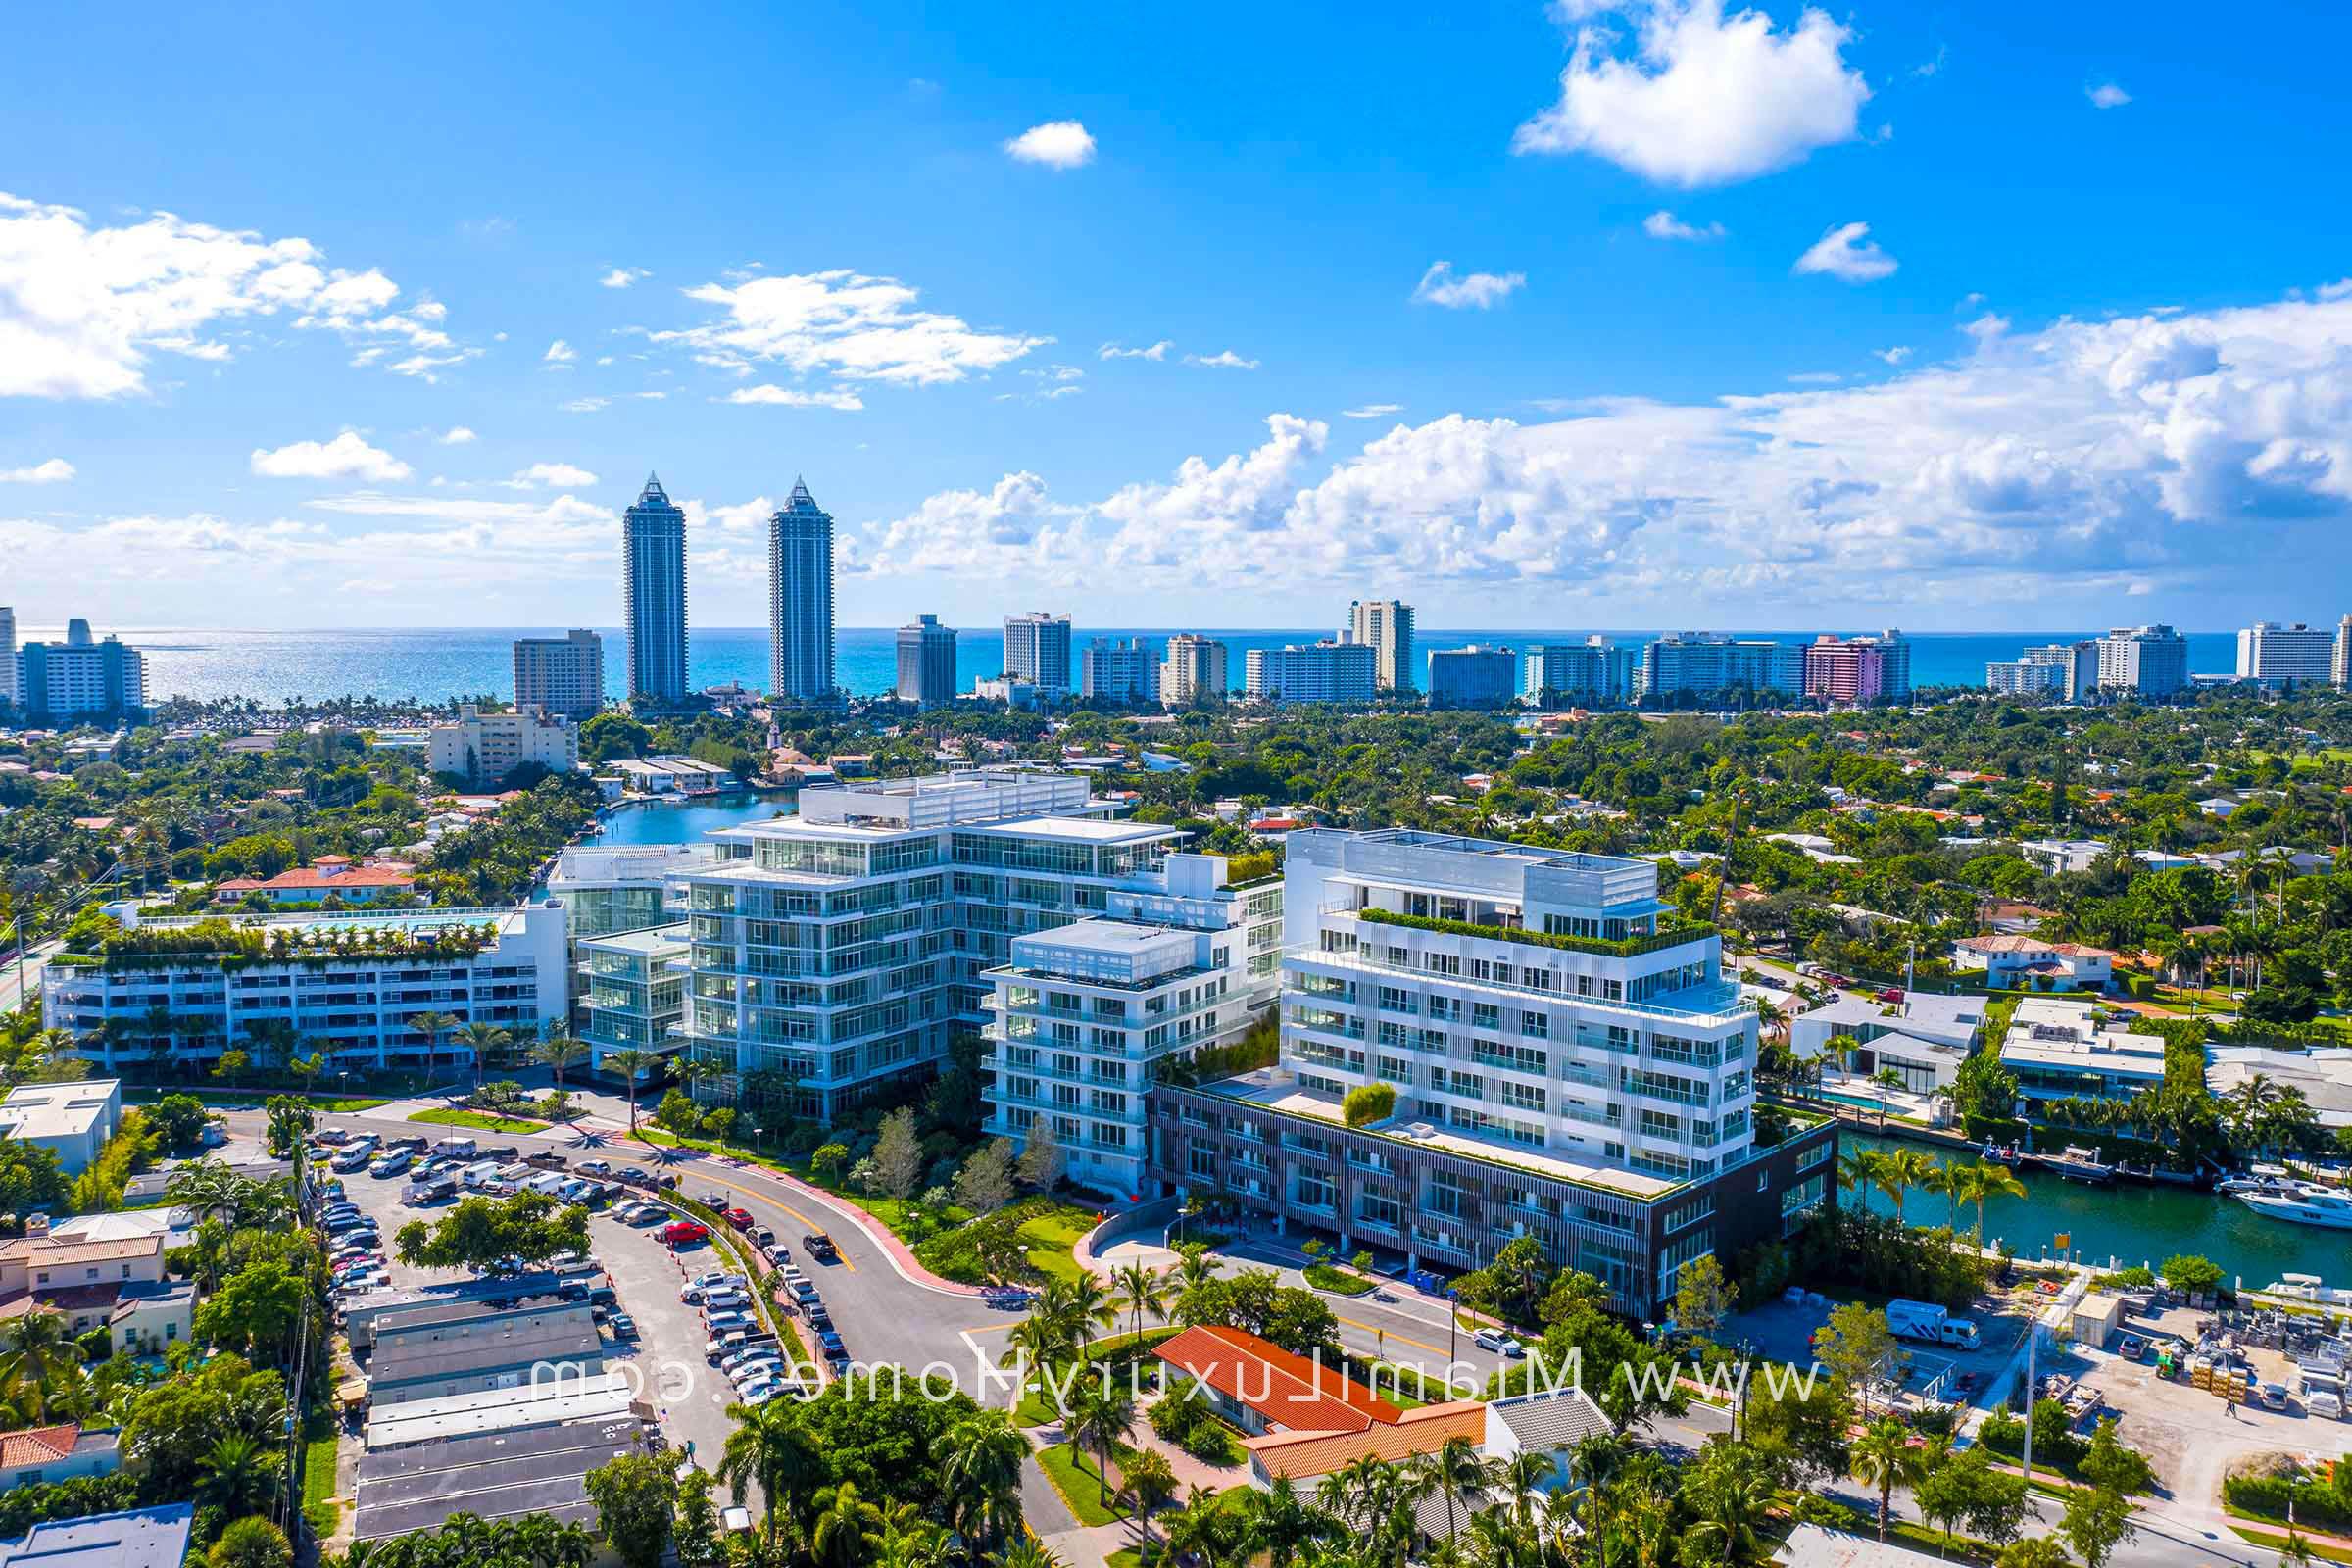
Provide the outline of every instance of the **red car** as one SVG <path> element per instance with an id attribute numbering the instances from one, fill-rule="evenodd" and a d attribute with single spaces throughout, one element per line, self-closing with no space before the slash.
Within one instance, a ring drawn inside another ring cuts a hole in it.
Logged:
<path id="1" fill-rule="evenodd" d="M 721 1211 L 724 1218 L 739 1232 L 748 1231 L 754 1222 L 754 1216 L 746 1209 L 739 1206 L 727 1208 Z"/>
<path id="2" fill-rule="evenodd" d="M 692 1220 L 678 1219 L 664 1225 L 658 1234 L 658 1238 L 666 1245 L 676 1247 L 706 1241 L 710 1237 L 707 1227 Z"/>

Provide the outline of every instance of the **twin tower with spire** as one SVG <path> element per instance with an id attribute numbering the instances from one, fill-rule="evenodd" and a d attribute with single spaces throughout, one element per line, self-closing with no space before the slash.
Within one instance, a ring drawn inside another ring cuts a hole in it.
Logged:
<path id="1" fill-rule="evenodd" d="M 686 514 L 671 501 L 657 476 L 651 473 L 636 502 L 625 511 L 623 525 L 623 595 L 631 702 L 653 707 L 682 706 L 690 696 L 686 529 Z M 797 478 L 785 505 L 768 516 L 768 573 L 771 657 L 768 690 L 775 697 L 814 703 L 830 700 L 836 691 L 834 519 L 818 506 L 805 484 Z"/>

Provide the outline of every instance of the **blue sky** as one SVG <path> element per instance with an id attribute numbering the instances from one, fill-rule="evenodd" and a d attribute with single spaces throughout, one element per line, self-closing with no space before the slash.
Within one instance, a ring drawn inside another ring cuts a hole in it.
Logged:
<path id="1" fill-rule="evenodd" d="M 686 24 L 618 8 L 415 7 L 397 19 L 255 8 L 20 18 L 27 59 L 0 113 L 0 595 L 29 624 L 610 623 L 617 613 L 614 514 L 652 467 L 694 509 L 697 617 L 739 625 L 761 618 L 764 514 L 802 474 L 843 529 L 843 622 L 885 625 L 928 609 L 969 623 L 1037 604 L 1102 624 L 1321 624 L 1358 594 L 1411 598 L 1428 625 L 2066 627 L 2166 618 L 2200 629 L 2352 611 L 2352 265 L 2343 236 L 2346 13 L 2308 7 L 2283 30 L 2160 7 L 1732 9 L 1690 0 L 1571 4 L 1383 8 L 710 8 Z"/>

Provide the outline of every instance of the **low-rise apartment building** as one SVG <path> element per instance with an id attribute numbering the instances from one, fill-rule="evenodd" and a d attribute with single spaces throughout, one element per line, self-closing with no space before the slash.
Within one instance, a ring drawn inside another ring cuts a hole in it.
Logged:
<path id="1" fill-rule="evenodd" d="M 578 763 L 578 730 L 569 719 L 534 706 L 521 706 L 507 711 L 484 712 L 471 704 L 462 706 L 457 722 L 433 725 L 428 731 L 428 766 L 433 773 L 455 776 L 482 786 L 495 785 L 523 764 L 538 764 L 553 772 L 570 772 Z"/>
<path id="2" fill-rule="evenodd" d="M 1984 1019 L 1986 999 L 1980 996 L 1947 996 L 1913 991 L 1901 1003 L 1886 1003 L 1867 997 L 1842 994 L 1834 1001 L 1792 1018 L 1789 1025 L 1791 1054 L 1803 1061 L 1822 1055 L 1832 1038 L 1845 1034 L 1866 1045 L 1885 1036 L 1899 1034 L 1966 1054 L 1979 1042 Z"/>
<path id="3" fill-rule="evenodd" d="M 1650 862 L 1396 829 L 1361 834 L 1309 828 L 1288 839 L 1281 1059 L 1275 1067 L 1152 1096 L 1152 1178 L 1159 1188 L 1210 1198 L 1256 1216 L 1401 1253 L 1410 1266 L 1478 1267 L 1516 1236 L 1536 1236 L 1555 1260 L 1601 1278 L 1624 1313 L 1646 1316 L 1671 1294 L 1684 1263 L 1788 1233 L 1813 1209 L 1834 1202 L 1835 1127 L 1805 1118 L 1767 1147 L 1755 1126 L 1756 1012 L 1720 974 L 1720 940 L 1712 928 L 1675 923 Z M 1377 1083 L 1396 1091 L 1392 1114 L 1351 1128 L 1343 1105 L 1350 1090 Z"/>
<path id="4" fill-rule="evenodd" d="M 64 1173 L 76 1176 L 92 1162 L 120 1126 L 122 1112 L 121 1082 L 112 1078 L 62 1083 L 30 1084 L 12 1089 L 0 1103 L 0 1133 L 12 1142 L 50 1150 L 57 1154 Z"/>
<path id="5" fill-rule="evenodd" d="M 828 1119 L 905 1077 L 935 1071 L 955 1037 L 982 1033 L 997 987 L 986 971 L 1009 964 L 1015 939 L 1114 912 L 1113 894 L 1138 895 L 1132 908 L 1150 910 L 1152 896 L 1171 895 L 1164 864 L 1186 838 L 1182 829 L 1115 820 L 1085 774 L 1014 769 L 981 770 L 803 790 L 797 815 L 713 833 L 717 859 L 679 874 L 689 909 L 690 982 L 686 1027 L 692 1051 L 719 1062 L 728 1077 L 714 1092 L 737 1096 L 757 1073 L 792 1113 Z"/>
<path id="6" fill-rule="evenodd" d="M 2095 840 L 2037 839 L 2019 842 L 2019 855 L 2046 874 L 2055 875 L 2087 871 L 2111 848 L 2107 842 Z"/>
<path id="7" fill-rule="evenodd" d="M 327 1054 L 332 1065 L 375 1067 L 471 1059 L 444 1031 L 427 1036 L 411 1021 L 427 1013 L 497 1025 L 518 1038 L 536 1036 L 547 1022 L 566 1018 L 569 995 L 564 910 L 553 901 L 505 908 L 435 908 L 402 911 L 151 918 L 127 904 L 108 906 L 123 928 L 100 953 L 61 953 L 41 977 L 44 1025 L 72 1032 L 81 1055 L 106 1067 L 149 1055 L 148 1018 L 161 1007 L 174 1020 L 169 1044 L 174 1060 L 204 1062 L 278 1032 Z"/>

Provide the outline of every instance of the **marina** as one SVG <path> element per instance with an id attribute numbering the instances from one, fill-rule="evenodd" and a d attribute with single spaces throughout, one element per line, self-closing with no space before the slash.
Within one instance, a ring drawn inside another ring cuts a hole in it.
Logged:
<path id="1" fill-rule="evenodd" d="M 2276 1219 L 2229 1196 L 2162 1183 L 2112 1182 L 2095 1185 L 2066 1179 L 2032 1162 L 2013 1167 L 2028 1193 L 2024 1200 L 1994 1196 L 1984 1205 L 1984 1240 L 1988 1247 L 2005 1241 L 2020 1256 L 2059 1255 L 2089 1263 L 2157 1266 L 2173 1254 L 2201 1254 L 2217 1264 L 2227 1278 L 2256 1289 L 2297 1274 L 2320 1276 L 2333 1284 L 2352 1276 L 2352 1234 Z M 1914 1223 L 1941 1221 L 1943 1200 L 1937 1194 L 1915 1190 L 1906 1197 L 1905 1217 Z M 1841 1134 L 1841 1148 L 1886 1152 L 1918 1145 L 1848 1129 Z M 1842 1201 L 1864 1200 L 1875 1212 L 1892 1211 L 1883 1194 L 1841 1195 Z M 1958 1216 L 1963 1231 L 1973 1226 L 1973 1212 Z M 1945 1152 L 1944 1159 L 1970 1157 L 1964 1153 Z"/>

